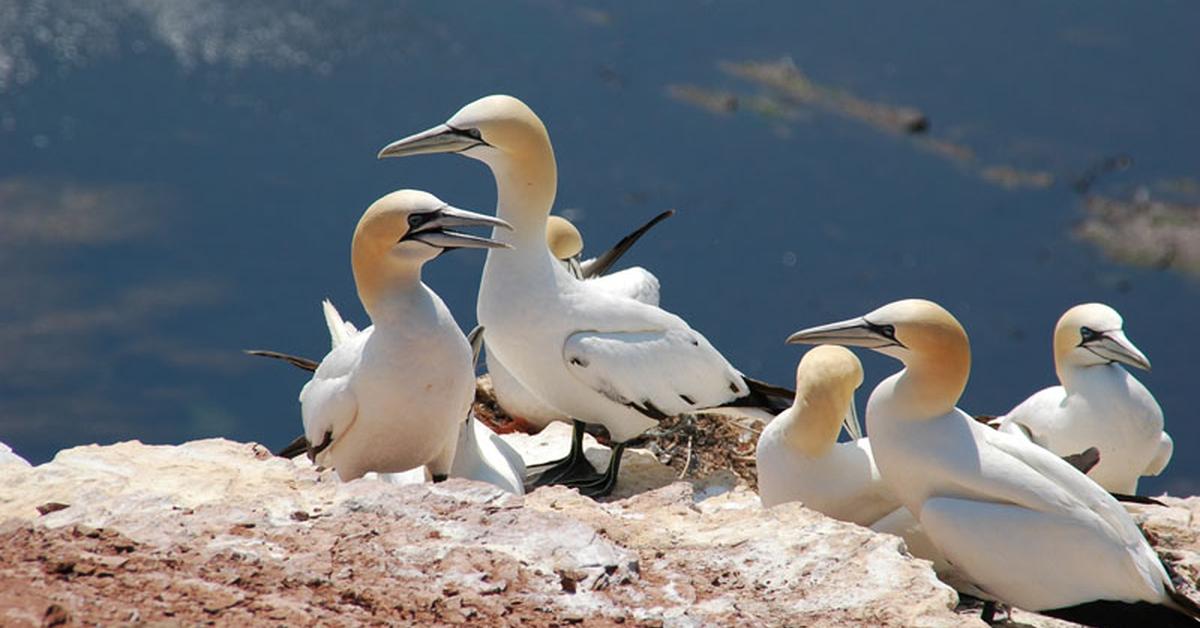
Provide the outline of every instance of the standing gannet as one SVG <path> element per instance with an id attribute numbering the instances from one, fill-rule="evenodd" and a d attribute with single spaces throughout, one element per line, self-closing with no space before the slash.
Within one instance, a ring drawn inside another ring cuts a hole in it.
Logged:
<path id="1" fill-rule="evenodd" d="M 1153 395 L 1120 364 L 1149 371 L 1150 362 L 1123 333 L 1122 317 L 1111 307 L 1096 302 L 1072 307 L 1059 319 L 1054 332 L 1053 345 L 1056 370 L 1061 385 L 1047 388 L 1037 392 L 998 420 L 1001 431 L 1020 435 L 1060 455 L 1094 445 L 1100 450 L 1100 462 L 1088 475 L 1108 491 L 1136 494 L 1139 476 L 1160 474 L 1170 460 L 1173 449 L 1172 439 L 1163 429 L 1163 414 Z"/>
<path id="2" fill-rule="evenodd" d="M 525 464 L 519 453 L 510 445 L 469 412 L 467 419 L 460 423 L 454 459 L 449 476 L 486 482 L 518 495 L 524 494 Z M 349 321 L 344 320 L 330 301 L 325 299 L 322 305 L 333 348 L 350 341 L 361 332 Z M 405 472 L 376 474 L 380 480 L 395 484 L 412 484 L 426 481 L 427 469 L 423 466 Z M 305 371 L 313 372 L 320 366 L 318 362 L 305 358 L 272 351 L 252 350 L 249 354 L 283 360 Z M 275 455 L 292 458 L 308 450 L 309 441 L 303 434 Z"/>
<path id="3" fill-rule="evenodd" d="M 796 500 L 833 518 L 869 526 L 902 505 L 881 480 L 872 456 L 869 440 L 863 437 L 838 444 L 837 437 L 844 424 L 853 436 L 857 431 L 857 419 L 852 396 L 863 380 L 862 363 L 849 351 L 839 346 L 822 345 L 804 354 L 797 367 L 795 402 L 764 427 L 757 446 L 757 468 L 760 497 L 765 507 Z"/>
<path id="4" fill-rule="evenodd" d="M 608 467 L 601 477 L 579 477 L 583 473 L 593 473 L 582 452 L 582 426 L 577 423 L 570 456 L 543 473 L 543 481 L 562 481 L 596 497 L 612 492 L 625 443 L 670 415 L 732 404 L 770 406 L 777 412 L 791 403 L 779 391 L 750 382 L 681 318 L 661 309 L 598 289 L 593 282 L 576 280 L 552 255 L 545 241 L 546 224 L 556 194 L 557 170 L 549 135 L 540 119 L 522 102 L 509 96 L 488 96 L 465 106 L 445 123 L 391 144 L 380 151 L 380 158 L 432 153 L 456 153 L 485 162 L 494 174 L 498 192 L 497 214 L 513 225 L 513 231 L 492 235 L 513 247 L 500 255 L 487 255 L 476 312 L 489 346 L 519 382 L 549 405 L 578 420 L 603 424 L 615 443 Z"/>
<path id="5" fill-rule="evenodd" d="M 633 267 L 608 275 L 602 275 L 643 235 L 657 223 L 674 214 L 668 209 L 620 240 L 615 246 L 598 257 L 581 262 L 580 258 L 584 245 L 580 232 L 568 219 L 551 215 L 547 221 L 546 237 L 547 245 L 554 257 L 562 262 L 577 279 L 594 281 L 596 287 L 652 305 L 658 305 L 660 292 L 657 278 L 642 267 Z M 485 358 L 497 404 L 510 416 L 537 431 L 554 421 L 569 421 L 569 417 L 548 405 L 523 386 L 490 350 Z"/>
<path id="6" fill-rule="evenodd" d="M 450 231 L 453 226 L 508 226 L 504 220 L 451 207 L 428 193 L 404 189 L 380 198 L 366 210 L 355 231 L 352 246 L 352 266 L 359 297 L 373 324 L 353 335 L 345 325 L 329 324 L 335 348 L 327 354 L 299 395 L 310 456 L 321 465 L 334 468 L 342 480 L 352 480 L 370 471 L 381 473 L 403 472 L 425 464 L 435 481 L 446 478 L 451 471 L 460 424 L 468 414 L 474 395 L 474 376 L 470 346 L 443 301 L 420 280 L 423 264 L 452 248 L 492 248 L 506 246 L 494 240 Z"/>
<path id="7" fill-rule="evenodd" d="M 967 383 L 971 361 L 968 337 L 958 321 L 938 304 L 912 298 L 892 303 L 861 317 L 796 332 L 788 341 L 813 344 L 829 343 L 870 348 L 900 360 L 905 368 L 881 382 L 870 396 L 866 416 L 875 459 L 883 479 L 918 521 L 938 551 L 978 588 L 1002 602 L 1066 619 L 1111 622 L 1177 622 L 1200 616 L 1200 608 L 1176 592 L 1162 564 L 1125 509 L 1100 486 L 1053 453 L 1023 439 L 991 429 L 955 407 Z"/>

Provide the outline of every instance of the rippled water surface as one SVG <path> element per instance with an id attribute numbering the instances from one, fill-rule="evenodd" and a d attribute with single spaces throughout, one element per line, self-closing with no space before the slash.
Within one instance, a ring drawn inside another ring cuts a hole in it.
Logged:
<path id="1" fill-rule="evenodd" d="M 1200 123 L 1197 119 L 1200 6 L 1184 2 L 960 3 L 951 5 L 874 3 L 452 3 L 118 0 L 106 3 L 15 0 L 0 5 L 0 438 L 36 462 L 67 445 L 135 438 L 160 443 L 216 435 L 280 445 L 299 431 L 300 371 L 243 357 L 241 348 L 268 347 L 320 358 L 328 345 L 318 301 L 329 296 L 356 322 L 365 320 L 349 275 L 348 242 L 360 212 L 375 198 L 400 187 L 424 188 L 457 205 L 490 211 L 495 201 L 491 178 L 481 164 L 447 156 L 380 162 L 373 155 L 385 142 L 442 121 L 464 103 L 491 92 L 516 94 L 538 111 L 552 132 L 560 169 L 558 209 L 576 219 L 594 252 L 664 208 L 679 211 L 630 256 L 661 277 L 664 306 L 684 316 L 746 373 L 788 384 L 801 350 L 781 344 L 797 328 L 854 315 L 901 296 L 938 299 L 963 321 L 973 340 L 975 371 L 961 406 L 976 413 L 1000 413 L 1054 378 L 1048 337 L 1060 312 L 1083 300 L 1107 301 L 1125 315 L 1127 333 L 1154 361 L 1154 372 L 1139 375 L 1161 402 L 1177 446 L 1174 462 L 1147 490 L 1200 491 L 1195 392 L 1197 284 L 1188 263 L 1195 225 L 1128 224 L 1088 211 L 1098 202 L 1127 206 L 1134 221 L 1158 201 L 1177 203 L 1175 218 L 1200 204 Z M 425 273 L 465 328 L 471 326 L 483 253 L 469 251 L 441 257 Z M 896 367 L 883 357 L 864 356 L 869 387 Z M 914 114 L 929 122 L 923 135 L 903 130 Z"/>

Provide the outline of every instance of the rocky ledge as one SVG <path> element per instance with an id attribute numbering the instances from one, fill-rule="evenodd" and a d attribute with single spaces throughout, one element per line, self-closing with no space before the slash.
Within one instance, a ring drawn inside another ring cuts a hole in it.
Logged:
<path id="1" fill-rule="evenodd" d="M 354 624 L 369 622 L 408 623 L 706 625 L 982 625 L 934 575 L 926 562 L 907 556 L 899 539 L 833 520 L 795 503 L 764 511 L 751 491 L 730 481 L 672 482 L 632 496 L 601 504 L 554 486 L 520 498 L 468 481 L 400 486 L 367 479 L 344 483 L 301 462 L 274 458 L 260 445 L 206 439 L 177 446 L 150 446 L 135 442 L 67 449 L 45 466 L 0 465 L 0 625 L 85 623 Z M 1139 511 L 1149 535 L 1186 582 L 1195 582 L 1200 570 L 1200 498 Z M 1044 618 L 1022 613 L 1014 619 L 1049 626 Z"/>

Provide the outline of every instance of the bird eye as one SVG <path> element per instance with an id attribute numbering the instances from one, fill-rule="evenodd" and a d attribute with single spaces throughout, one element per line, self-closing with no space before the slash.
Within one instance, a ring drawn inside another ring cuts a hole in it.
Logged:
<path id="1" fill-rule="evenodd" d="M 1085 325 L 1080 328 L 1080 335 L 1083 341 L 1087 342 L 1095 339 L 1098 335 L 1095 331 Z"/>
<path id="2" fill-rule="evenodd" d="M 890 339 L 895 340 L 895 329 L 894 325 L 886 324 L 879 327 L 879 330 L 881 334 Z"/>
<path id="3" fill-rule="evenodd" d="M 427 217 L 423 214 L 410 214 L 407 219 L 407 221 L 410 227 L 415 227 L 420 225 L 425 222 Z"/>
<path id="4" fill-rule="evenodd" d="M 465 129 L 464 133 L 468 136 L 476 140 L 482 141 L 482 136 L 480 131 L 476 128 Z"/>

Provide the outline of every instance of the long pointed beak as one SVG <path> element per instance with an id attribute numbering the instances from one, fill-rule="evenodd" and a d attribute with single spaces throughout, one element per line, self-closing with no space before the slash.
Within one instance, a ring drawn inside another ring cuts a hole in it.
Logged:
<path id="1" fill-rule="evenodd" d="M 437 217 L 423 224 L 420 230 L 428 228 L 489 226 L 502 228 L 510 231 L 514 229 L 511 224 L 497 217 L 457 208 L 447 205 L 438 210 Z"/>
<path id="2" fill-rule="evenodd" d="M 445 249 L 458 248 L 512 248 L 508 244 L 486 237 L 477 236 L 446 229 L 451 226 L 470 227 L 492 226 L 512 230 L 512 226 L 504 220 L 491 216 L 452 207 L 447 205 L 437 211 L 437 216 L 405 235 L 405 239 L 413 239 L 429 245 Z"/>
<path id="3" fill-rule="evenodd" d="M 1102 358 L 1117 362 L 1147 371 L 1151 370 L 1151 365 L 1149 360 L 1126 336 L 1122 330 L 1117 330 L 1104 333 L 1099 339 L 1089 342 L 1085 346 L 1091 351 Z"/>
<path id="4" fill-rule="evenodd" d="M 851 396 L 849 409 L 847 415 L 843 421 L 843 425 L 847 433 L 850 437 L 852 441 L 856 441 L 862 438 L 862 429 L 857 412 L 855 398 Z"/>
<path id="5" fill-rule="evenodd" d="M 810 328 L 793 333 L 786 340 L 787 344 L 831 344 L 872 348 L 880 348 L 897 344 L 876 332 L 872 326 L 862 317 L 852 319 Z"/>
<path id="6" fill-rule="evenodd" d="M 393 142 L 389 144 L 379 151 L 378 158 L 398 157 L 425 154 L 460 152 L 484 143 L 478 139 L 456 130 L 445 124 L 442 124 Z"/>

